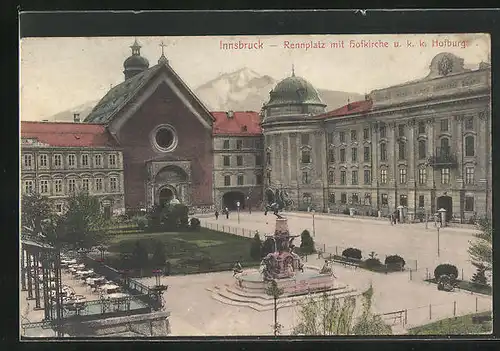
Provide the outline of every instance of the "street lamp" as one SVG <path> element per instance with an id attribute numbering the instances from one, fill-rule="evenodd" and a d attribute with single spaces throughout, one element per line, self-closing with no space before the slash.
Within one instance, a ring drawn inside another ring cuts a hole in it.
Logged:
<path id="1" fill-rule="evenodd" d="M 312 210 L 311 213 L 312 213 L 312 217 L 313 231 L 313 237 L 315 237 L 315 210 Z"/>
<path id="2" fill-rule="evenodd" d="M 237 212 L 238 224 L 240 223 L 240 203 L 238 200 L 236 204 L 237 208 Z"/>
<path id="3" fill-rule="evenodd" d="M 437 254 L 439 258 L 440 256 L 440 224 L 438 221 L 437 226 Z"/>

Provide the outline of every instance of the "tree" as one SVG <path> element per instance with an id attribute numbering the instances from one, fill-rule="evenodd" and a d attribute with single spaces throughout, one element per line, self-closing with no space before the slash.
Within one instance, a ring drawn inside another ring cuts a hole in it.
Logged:
<path id="1" fill-rule="evenodd" d="M 141 270 L 147 267 L 149 262 L 148 251 L 147 249 L 140 240 L 137 240 L 132 254 L 132 258 L 131 258 L 134 268 L 141 269 Z"/>
<path id="2" fill-rule="evenodd" d="M 102 213 L 100 203 L 98 198 L 89 195 L 85 192 L 80 192 L 69 197 L 68 202 L 68 211 L 62 216 L 60 225 L 58 227 L 58 238 L 64 243 L 75 249 L 78 248 L 89 249 L 94 246 L 104 243 L 106 241 L 107 227 L 107 221 Z"/>
<path id="3" fill-rule="evenodd" d="M 301 241 L 300 248 L 302 253 L 305 254 L 310 254 L 315 252 L 315 247 L 313 239 L 310 234 L 308 230 L 304 230 L 301 234 Z"/>
<path id="4" fill-rule="evenodd" d="M 58 222 L 58 219 L 54 212 L 50 201 L 48 197 L 42 196 L 37 192 L 23 195 L 21 202 L 21 233 L 25 235 L 39 236 L 41 235 L 53 239 Z"/>
<path id="5" fill-rule="evenodd" d="M 250 251 L 250 255 L 252 258 L 253 259 L 257 261 L 258 260 L 261 258 L 261 251 L 262 243 L 260 237 L 258 233 L 256 233 L 252 241 Z"/>
<path id="6" fill-rule="evenodd" d="M 157 241 L 155 245 L 155 247 L 152 258 L 152 262 L 156 269 L 157 268 L 162 268 L 165 266 L 166 258 L 165 248 L 163 243 L 159 241 Z"/>
<path id="7" fill-rule="evenodd" d="M 363 302 L 362 310 L 358 318 L 355 318 L 356 304 L 356 300 L 353 296 L 342 298 L 331 297 L 325 292 L 321 297 L 315 296 L 310 296 L 301 304 L 301 308 L 299 312 L 299 322 L 294 329 L 294 334 L 299 335 L 388 335 L 392 334 L 391 327 L 385 324 L 380 316 L 374 315 L 371 310 L 373 293 L 372 286 L 362 294 Z"/>
<path id="8" fill-rule="evenodd" d="M 275 280 L 272 280 L 269 284 L 265 291 L 268 295 L 272 296 L 274 301 L 274 325 L 273 323 L 274 336 L 275 336 L 279 335 L 282 327 L 282 325 L 278 323 L 277 316 L 278 309 L 277 302 L 280 296 L 284 293 L 283 289 L 279 288 Z"/>
<path id="9" fill-rule="evenodd" d="M 470 254 L 472 264 L 476 267 L 484 267 L 486 271 L 491 271 L 492 267 L 492 240 L 493 230 L 491 220 L 488 218 L 483 218 L 478 220 L 478 228 L 480 232 L 474 235 L 476 239 L 474 242 L 470 241 L 470 245 L 468 250 L 469 256 Z"/>

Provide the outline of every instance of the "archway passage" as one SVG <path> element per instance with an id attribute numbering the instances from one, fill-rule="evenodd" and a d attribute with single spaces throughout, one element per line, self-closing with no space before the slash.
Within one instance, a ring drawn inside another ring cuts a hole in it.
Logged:
<path id="1" fill-rule="evenodd" d="M 267 204 L 271 204 L 275 202 L 275 197 L 274 193 L 271 189 L 267 189 L 265 192 L 265 196 L 267 203 Z"/>
<path id="2" fill-rule="evenodd" d="M 245 195 L 241 192 L 237 191 L 233 191 L 224 194 L 222 199 L 223 207 L 223 208 L 227 208 L 226 207 L 230 210 L 237 210 L 237 204 L 239 201 L 240 205 L 240 210 L 245 208 Z"/>
<path id="3" fill-rule="evenodd" d="M 446 210 L 446 216 L 445 214 L 446 222 L 449 222 L 451 219 L 453 214 L 452 209 L 452 198 L 449 196 L 442 196 L 437 198 L 437 210 L 441 209 L 442 208 Z"/>
<path id="4" fill-rule="evenodd" d="M 164 188 L 160 191 L 159 196 L 159 205 L 163 206 L 162 207 L 169 203 L 173 198 L 174 195 L 171 189 L 167 188 Z"/>

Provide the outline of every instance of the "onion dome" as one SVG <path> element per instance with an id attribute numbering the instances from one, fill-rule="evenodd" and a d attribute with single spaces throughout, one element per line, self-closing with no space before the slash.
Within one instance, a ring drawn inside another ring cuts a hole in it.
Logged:
<path id="1" fill-rule="evenodd" d="M 132 51 L 132 55 L 125 60 L 123 65 L 124 67 L 124 74 L 126 80 L 140 73 L 149 68 L 149 61 L 145 58 L 140 55 L 140 49 L 141 47 L 136 39 L 134 44 L 130 47 Z"/>

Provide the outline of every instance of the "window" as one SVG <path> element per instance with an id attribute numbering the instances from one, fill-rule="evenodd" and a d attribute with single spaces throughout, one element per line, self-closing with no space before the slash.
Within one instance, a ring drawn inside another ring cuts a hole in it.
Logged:
<path id="1" fill-rule="evenodd" d="M 227 176 L 224 176 L 224 186 L 230 186 L 231 184 L 231 177 L 229 175 L 225 175 Z"/>
<path id="2" fill-rule="evenodd" d="M 262 164 L 262 156 L 260 155 L 255 155 L 255 165 L 257 166 L 261 166 Z"/>
<path id="3" fill-rule="evenodd" d="M 312 202 L 312 195 L 309 193 L 304 193 L 303 196 L 303 202 L 306 204 L 311 204 Z"/>
<path id="4" fill-rule="evenodd" d="M 346 204 L 347 202 L 347 194 L 345 193 L 341 193 L 341 204 Z"/>
<path id="5" fill-rule="evenodd" d="M 444 184 L 449 184 L 450 182 L 450 169 L 448 168 L 445 168 L 441 169 L 441 183 Z"/>
<path id="6" fill-rule="evenodd" d="M 76 156 L 74 154 L 70 154 L 69 156 L 68 154 L 68 166 L 71 167 L 75 167 L 76 165 Z"/>
<path id="7" fill-rule="evenodd" d="M 333 184 L 335 182 L 334 175 L 334 171 L 329 171 L 328 174 L 328 183 Z"/>
<path id="8" fill-rule="evenodd" d="M 24 162 L 24 167 L 31 168 L 32 166 L 32 155 L 28 154 L 27 154 L 23 156 Z"/>
<path id="9" fill-rule="evenodd" d="M 255 140 L 254 145 L 255 145 L 255 149 L 259 150 L 262 149 L 262 143 L 260 139 L 256 139 L 258 140 Z"/>
<path id="10" fill-rule="evenodd" d="M 475 171 L 473 167 L 466 167 L 466 172 L 465 183 L 468 184 L 474 184 L 474 171 Z"/>
<path id="11" fill-rule="evenodd" d="M 441 132 L 447 132 L 448 130 L 448 119 L 443 119 L 442 121 L 441 119 L 440 126 Z"/>
<path id="12" fill-rule="evenodd" d="M 363 131 L 363 138 L 364 140 L 368 140 L 369 138 L 370 130 L 367 128 L 366 127 Z"/>
<path id="13" fill-rule="evenodd" d="M 405 194 L 401 194 L 400 197 L 400 205 L 403 206 L 407 207 L 408 205 L 408 196 Z"/>
<path id="14" fill-rule="evenodd" d="M 442 138 L 440 141 L 441 148 L 443 153 L 447 153 L 449 150 L 449 139 L 447 138 Z"/>
<path id="15" fill-rule="evenodd" d="M 306 133 L 305 134 L 301 134 L 301 144 L 304 145 L 309 145 L 310 141 L 310 135 Z"/>
<path id="16" fill-rule="evenodd" d="M 365 193 L 364 200 L 364 205 L 371 205 L 371 193 Z"/>
<path id="17" fill-rule="evenodd" d="M 387 182 L 387 169 L 381 169 L 380 174 L 380 183 L 382 184 L 386 184 Z"/>
<path id="18" fill-rule="evenodd" d="M 329 161 L 330 163 L 334 163 L 335 161 L 335 149 L 331 148 L 330 148 L 328 152 L 329 152 Z"/>
<path id="19" fill-rule="evenodd" d="M 468 136 L 466 137 L 465 138 L 465 156 L 468 157 L 473 157 L 475 153 L 474 146 L 474 137 L 472 136 Z"/>
<path id="20" fill-rule="evenodd" d="M 405 132 L 405 125 L 403 124 L 399 124 L 398 127 L 398 134 L 400 137 L 404 136 Z"/>
<path id="21" fill-rule="evenodd" d="M 71 192 L 75 192 L 76 190 L 76 180 L 74 179 L 69 179 L 68 182 L 68 190 L 71 194 Z"/>
<path id="22" fill-rule="evenodd" d="M 271 165 L 271 152 L 266 152 L 266 159 L 267 165 Z"/>
<path id="23" fill-rule="evenodd" d="M 364 184 L 370 184 L 371 182 L 371 171 L 369 170 L 364 170 Z"/>
<path id="24" fill-rule="evenodd" d="M 58 168 L 62 167 L 62 156 L 63 155 L 58 154 L 54 155 L 54 165 L 57 169 Z"/>
<path id="25" fill-rule="evenodd" d="M 357 185 L 358 183 L 358 172 L 357 170 L 353 170 L 352 173 L 352 185 Z"/>
<path id="26" fill-rule="evenodd" d="M 357 131 L 355 130 L 351 130 L 351 141 L 353 142 L 357 141 Z"/>
<path id="27" fill-rule="evenodd" d="M 427 180 L 427 173 L 425 168 L 419 168 L 419 174 L 418 172 L 419 180 L 419 184 L 422 184 L 420 185 L 426 184 Z"/>
<path id="28" fill-rule="evenodd" d="M 101 167 L 102 163 L 102 156 L 100 155 L 95 155 L 94 160 L 95 166 L 97 167 Z"/>
<path id="29" fill-rule="evenodd" d="M 341 131 L 340 133 L 339 131 L 339 138 L 341 143 L 345 143 L 345 132 Z"/>
<path id="30" fill-rule="evenodd" d="M 55 205 L 56 211 L 58 213 L 62 213 L 63 211 L 63 205 L 59 203 Z"/>
<path id="31" fill-rule="evenodd" d="M 223 165 L 226 166 L 230 166 L 230 157 L 228 156 L 223 156 Z"/>
<path id="32" fill-rule="evenodd" d="M 103 179 L 101 178 L 96 178 L 95 181 L 95 189 L 98 193 L 99 192 L 103 191 Z"/>
<path id="33" fill-rule="evenodd" d="M 244 176 L 242 175 L 238 175 L 237 178 L 237 185 L 241 185 L 240 186 L 244 184 Z"/>
<path id="34" fill-rule="evenodd" d="M 330 204 L 334 204 L 335 202 L 335 193 L 330 193 L 329 196 L 329 202 Z"/>
<path id="35" fill-rule="evenodd" d="M 474 211 L 474 198 L 471 196 L 466 196 L 465 199 L 465 211 L 470 212 Z"/>
<path id="36" fill-rule="evenodd" d="M 302 150 L 301 155 L 301 157 L 302 163 L 307 164 L 311 163 L 311 152 L 308 150 Z"/>
<path id="37" fill-rule="evenodd" d="M 241 150 L 243 146 L 243 141 L 241 140 L 236 140 L 236 149 Z"/>
<path id="38" fill-rule="evenodd" d="M 47 155 L 43 154 L 39 156 L 39 161 L 40 167 L 47 167 L 48 163 L 48 159 Z"/>
<path id="39" fill-rule="evenodd" d="M 419 195 L 418 206 L 418 207 L 422 208 L 425 207 L 425 196 L 423 195 Z"/>
<path id="40" fill-rule="evenodd" d="M 62 179 L 55 179 L 54 182 L 54 189 L 55 193 L 62 193 Z"/>
<path id="41" fill-rule="evenodd" d="M 358 204 L 359 202 L 359 195 L 357 193 L 353 193 L 352 196 L 352 203 L 354 204 Z"/>
<path id="42" fill-rule="evenodd" d="M 405 168 L 401 168 L 399 171 L 400 180 L 400 184 L 406 184 L 407 180 L 407 169 Z"/>
<path id="43" fill-rule="evenodd" d="M 406 158 L 406 146 L 404 142 L 400 141 L 399 144 L 399 160 L 405 160 Z"/>
<path id="44" fill-rule="evenodd" d="M 386 128 L 385 124 L 382 124 L 379 126 L 380 138 L 386 138 Z"/>
<path id="45" fill-rule="evenodd" d="M 334 140 L 334 136 L 333 132 L 329 132 L 331 133 L 328 133 L 328 143 L 332 144 Z"/>
<path id="46" fill-rule="evenodd" d="M 370 160 L 370 147 L 366 146 L 368 147 L 364 147 L 364 162 L 369 162 Z"/>
<path id="47" fill-rule="evenodd" d="M 82 190 L 87 191 L 87 193 L 90 189 L 89 183 L 89 179 L 85 178 L 83 179 L 82 180 Z"/>
<path id="48" fill-rule="evenodd" d="M 341 185 L 345 185 L 346 183 L 346 171 L 341 171 L 340 174 L 340 181 Z"/>
<path id="49" fill-rule="evenodd" d="M 424 121 L 420 121 L 418 124 L 418 133 L 421 134 L 425 134 L 426 132 L 425 123 Z"/>
<path id="50" fill-rule="evenodd" d="M 346 162 L 345 149 L 340 149 L 340 162 L 345 162 L 345 160 Z"/>
<path id="51" fill-rule="evenodd" d="M 230 140 L 226 139 L 224 140 L 223 141 L 223 149 L 229 149 L 230 147 Z"/>
<path id="52" fill-rule="evenodd" d="M 261 185 L 263 182 L 263 178 L 261 174 L 257 174 L 256 177 L 256 183 L 257 185 Z"/>
<path id="53" fill-rule="evenodd" d="M 352 148 L 351 152 L 351 156 L 352 162 L 357 162 L 357 150 L 358 152 L 357 148 Z"/>
<path id="54" fill-rule="evenodd" d="M 237 166 L 242 166 L 243 164 L 243 157 L 241 156 L 237 156 Z"/>
<path id="55" fill-rule="evenodd" d="M 473 117 L 467 117 L 465 120 L 465 130 L 473 130 L 474 128 L 474 121 Z"/>
<path id="56" fill-rule="evenodd" d="M 48 185 L 48 180 L 40 180 L 40 193 L 45 194 L 47 194 L 49 192 Z"/>
<path id="57" fill-rule="evenodd" d="M 89 165 L 89 159 L 87 154 L 83 154 L 81 157 L 81 161 L 82 167 L 88 167 Z"/>
<path id="58" fill-rule="evenodd" d="M 110 191 L 112 192 L 116 192 L 118 189 L 118 181 L 116 177 L 110 177 Z"/>
<path id="59" fill-rule="evenodd" d="M 304 184 L 308 184 L 310 183 L 309 174 L 307 171 L 304 171 L 302 174 L 302 181 Z"/>
<path id="60" fill-rule="evenodd" d="M 267 171 L 267 180 L 270 185 L 271 182 L 271 171 Z"/>
<path id="61" fill-rule="evenodd" d="M 381 201 L 382 205 L 388 205 L 388 194 L 381 194 Z"/>
<path id="62" fill-rule="evenodd" d="M 380 160 L 383 161 L 387 161 L 387 148 L 386 143 L 381 143 L 380 146 Z"/>
<path id="63" fill-rule="evenodd" d="M 421 160 L 426 158 L 426 141 L 424 140 L 420 140 L 418 143 L 418 151 L 419 159 Z"/>
<path id="64" fill-rule="evenodd" d="M 115 154 L 110 154 L 108 157 L 108 166 L 111 167 L 115 167 L 117 163 L 117 159 Z"/>

